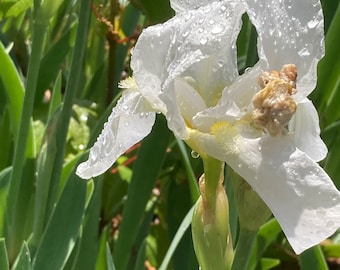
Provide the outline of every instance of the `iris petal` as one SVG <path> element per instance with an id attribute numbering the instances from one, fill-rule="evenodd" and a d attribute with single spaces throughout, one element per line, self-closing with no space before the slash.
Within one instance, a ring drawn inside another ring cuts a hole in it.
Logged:
<path id="1" fill-rule="evenodd" d="M 283 65 L 292 63 L 296 65 L 298 69 L 298 79 L 297 83 L 298 95 L 305 97 L 314 89 L 316 82 L 316 68 L 318 61 L 324 56 L 324 44 L 323 15 L 321 5 L 319 0 L 284 1 L 269 0 L 259 0 L 257 1 L 247 1 L 249 8 L 248 14 L 258 33 L 258 51 L 260 59 L 265 59 L 269 66 L 263 66 L 263 69 L 280 70 Z"/>
<path id="2" fill-rule="evenodd" d="M 89 159 L 85 162 L 81 163 L 77 168 L 77 175 L 85 179 L 97 176 L 103 173 L 128 149 L 149 134 L 155 121 L 155 112 L 153 112 L 148 101 L 137 91 L 133 90 L 125 90 L 121 98 L 113 109 L 111 114 L 96 142 L 90 150 Z"/>
<path id="3" fill-rule="evenodd" d="M 329 177 L 319 165 L 303 152 L 294 146 L 292 138 L 288 136 L 277 138 L 266 136 L 256 139 L 247 139 L 238 135 L 234 128 L 226 126 L 221 128 L 214 136 L 197 132 L 192 133 L 193 144 L 190 140 L 189 145 L 193 145 L 205 153 L 225 162 L 249 183 L 271 210 L 279 222 L 286 236 L 292 247 L 297 254 L 320 242 L 334 233 L 340 225 L 340 194 Z"/>

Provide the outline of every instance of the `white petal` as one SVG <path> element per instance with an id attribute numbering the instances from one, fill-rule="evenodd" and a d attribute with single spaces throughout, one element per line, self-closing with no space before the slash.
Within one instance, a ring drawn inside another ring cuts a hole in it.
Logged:
<path id="1" fill-rule="evenodd" d="M 182 116 L 185 120 L 186 121 L 192 125 L 193 125 L 193 117 L 199 112 L 207 108 L 204 101 L 194 88 L 187 82 L 183 79 L 176 79 L 175 82 L 175 90 L 177 102 L 179 106 L 180 112 Z"/>
<path id="2" fill-rule="evenodd" d="M 145 97 L 151 101 L 151 97 L 164 103 L 169 127 L 179 137 L 185 133 L 186 126 L 178 111 L 175 97 L 174 80 L 179 77 L 184 77 L 188 76 L 194 78 L 199 86 L 197 90 L 205 101 L 208 106 L 216 104 L 221 95 L 224 86 L 231 83 L 237 77 L 236 51 L 235 44 L 241 25 L 241 16 L 244 11 L 244 6 L 240 4 L 216 1 L 197 9 L 178 14 L 173 18 L 163 24 L 150 27 L 143 31 L 134 49 L 131 63 L 138 86 Z"/>
<path id="3" fill-rule="evenodd" d="M 100 175 L 110 168 L 120 155 L 121 155 L 129 148 L 149 134 L 155 121 L 155 114 L 147 101 L 138 91 L 132 90 L 125 90 L 121 98 L 113 109 L 111 114 L 96 142 L 90 150 L 89 159 L 85 162 L 81 163 L 77 168 L 76 174 L 84 179 L 88 179 Z"/>
<path id="4" fill-rule="evenodd" d="M 319 0 L 303 0 L 295 1 L 287 0 L 279 1 L 273 0 L 269 1 L 265 0 L 259 0 L 257 1 L 247 1 L 250 8 L 248 14 L 256 28 L 259 35 L 258 42 L 258 49 L 260 58 L 267 59 L 270 70 L 280 70 L 283 64 L 295 64 L 298 69 L 298 77 L 297 88 L 300 94 L 305 97 L 314 89 L 316 81 L 316 68 L 318 61 L 324 56 L 324 44 L 323 15 L 321 5 Z"/>
<path id="5" fill-rule="evenodd" d="M 293 118 L 290 123 L 289 128 L 293 133 L 293 137 L 295 145 L 302 151 L 306 153 L 310 158 L 317 162 L 325 158 L 327 154 L 327 148 L 320 136 L 319 120 L 317 112 L 311 101 L 306 98 L 304 101 L 298 104 L 297 110 Z"/>
<path id="6" fill-rule="evenodd" d="M 204 153 L 225 161 L 250 184 L 269 207 L 279 222 L 293 249 L 298 254 L 322 241 L 334 233 L 340 226 L 340 194 L 329 177 L 322 168 L 304 153 L 295 147 L 288 136 L 278 138 L 266 137 L 259 139 L 247 139 L 237 136 L 235 131 L 230 130 L 216 136 L 194 132 L 189 143 Z"/>

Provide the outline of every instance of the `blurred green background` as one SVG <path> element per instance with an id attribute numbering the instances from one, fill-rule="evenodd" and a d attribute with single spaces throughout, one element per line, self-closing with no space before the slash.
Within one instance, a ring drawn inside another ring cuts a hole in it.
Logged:
<path id="1" fill-rule="evenodd" d="M 164 118 L 159 115 L 151 134 L 121 157 L 111 170 L 94 180 L 86 181 L 79 179 L 74 173 L 75 167 L 87 154 L 85 150 L 92 145 L 120 95 L 117 83 L 131 73 L 129 66 L 130 50 L 144 27 L 165 21 L 174 15 L 168 0 L 101 1 L 79 0 L 1 0 L 0 6 L 0 269 L 119 269 L 167 269 L 190 270 L 198 268 L 192 244 L 190 228 L 190 210 L 198 197 L 197 180 L 203 171 L 200 159 L 191 157 L 190 150 L 168 130 Z M 310 97 L 318 110 L 323 138 L 330 150 L 327 157 L 321 164 L 340 189 L 340 11 L 339 0 L 322 0 L 325 19 L 326 55 L 318 64 L 318 86 Z M 261 228 L 253 248 L 249 269 L 340 269 L 340 236 L 336 235 L 297 257 L 290 248 L 277 222 L 273 218 Z M 238 58 L 240 73 L 256 61 L 256 32 L 245 16 L 244 25 L 238 39 Z M 230 203 L 230 220 L 233 239 L 237 240 L 238 227 L 236 211 L 226 169 L 226 187 Z"/>

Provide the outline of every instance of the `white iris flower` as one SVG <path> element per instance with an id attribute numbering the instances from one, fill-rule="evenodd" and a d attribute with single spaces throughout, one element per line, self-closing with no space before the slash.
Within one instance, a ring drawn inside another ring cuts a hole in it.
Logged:
<path id="1" fill-rule="evenodd" d="M 225 162 L 249 183 L 269 207 L 281 226 L 295 252 L 300 253 L 333 234 L 340 225 L 340 194 L 329 177 L 317 163 L 327 155 L 327 149 L 320 138 L 319 122 L 317 112 L 307 96 L 316 86 L 316 65 L 324 54 L 323 14 L 319 0 L 302 0 L 298 1 L 284 0 L 224 0 L 220 1 L 202 0 L 172 0 L 171 4 L 177 15 L 165 23 L 149 27 L 141 34 L 134 49 L 131 61 L 134 77 L 121 83 L 121 88 L 126 88 L 104 127 L 103 131 L 90 151 L 89 159 L 78 166 L 77 173 L 81 178 L 90 178 L 105 172 L 126 150 L 149 134 L 155 121 L 155 113 L 160 112 L 165 115 L 169 127 L 176 136 L 184 140 L 200 155 L 208 155 Z M 242 75 L 238 75 L 236 41 L 241 28 L 241 16 L 246 12 L 258 32 L 257 46 L 260 61 Z"/>

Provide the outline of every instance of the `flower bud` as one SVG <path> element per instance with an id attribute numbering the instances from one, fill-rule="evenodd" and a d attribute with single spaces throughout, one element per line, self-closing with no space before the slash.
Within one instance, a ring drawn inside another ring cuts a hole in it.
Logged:
<path id="1" fill-rule="evenodd" d="M 252 232 L 257 232 L 262 225 L 268 220 L 271 215 L 271 211 L 259 196 L 246 181 L 235 172 L 231 172 L 231 181 L 233 188 L 235 198 L 237 207 L 240 225 L 241 228 Z"/>
<path id="2" fill-rule="evenodd" d="M 200 185 L 201 195 L 196 203 L 192 221 L 192 231 L 194 246 L 197 258 L 202 270 L 221 270 L 230 269 L 232 264 L 233 254 L 231 239 L 229 232 L 229 213 L 228 200 L 224 189 L 221 182 L 218 185 L 215 198 L 209 201 L 206 200 L 205 191 L 204 174 L 200 180 Z"/>

